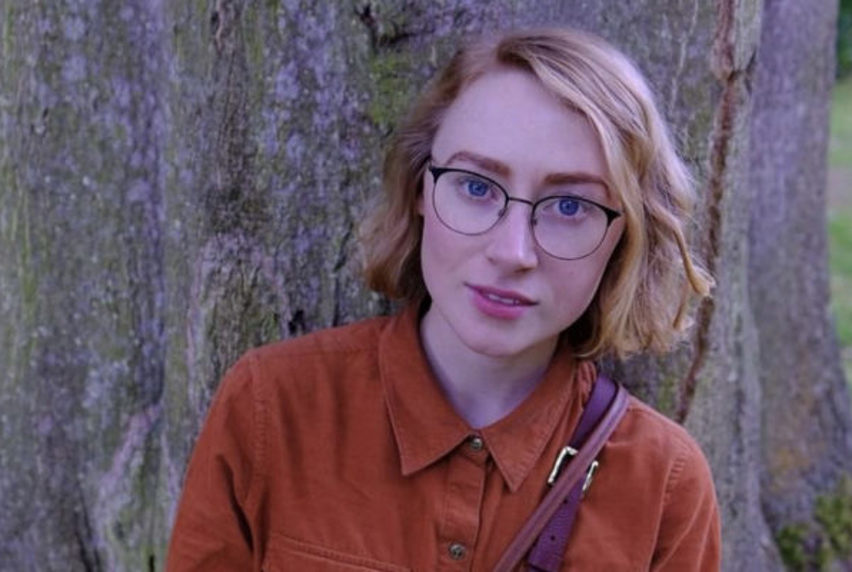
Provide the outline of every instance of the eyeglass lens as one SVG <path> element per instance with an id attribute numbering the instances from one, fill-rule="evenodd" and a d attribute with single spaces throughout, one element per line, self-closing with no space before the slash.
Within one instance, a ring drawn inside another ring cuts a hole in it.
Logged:
<path id="1" fill-rule="evenodd" d="M 541 248 L 554 257 L 565 259 L 575 259 L 587 256 L 594 252 L 603 240 L 609 225 L 607 214 L 600 206 L 578 197 L 568 196 L 547 197 L 535 203 L 531 219 L 533 236 Z M 485 233 L 496 225 L 507 209 L 511 200 L 505 190 L 494 182 L 473 172 L 461 170 L 440 170 L 435 181 L 433 203 L 437 216 L 447 227 L 462 234 L 473 235 Z"/>

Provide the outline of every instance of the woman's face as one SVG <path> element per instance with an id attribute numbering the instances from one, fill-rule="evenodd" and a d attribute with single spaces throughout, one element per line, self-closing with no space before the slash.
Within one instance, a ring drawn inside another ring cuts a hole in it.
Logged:
<path id="1" fill-rule="evenodd" d="M 439 219 L 433 206 L 434 176 L 427 171 L 417 209 L 424 218 L 421 256 L 423 277 L 433 303 L 423 321 L 423 333 L 429 343 L 460 344 L 477 353 L 495 357 L 520 359 L 551 354 L 560 333 L 581 316 L 594 296 L 611 255 L 623 230 L 623 216 L 613 221 L 599 247 L 591 254 L 578 260 L 562 260 L 549 255 L 536 243 L 530 224 L 531 206 L 520 202 L 508 202 L 508 210 L 494 227 L 479 235 L 464 235 L 450 229 Z M 551 195 L 572 195 L 586 198 L 614 209 L 620 208 L 603 183 L 607 171 L 597 137 L 583 116 L 565 107 L 530 74 L 509 68 L 491 71 L 467 87 L 448 110 L 432 144 L 432 166 L 462 169 L 480 174 L 500 184 L 510 196 L 533 201 Z M 476 179 L 463 179 L 463 192 L 477 195 L 483 191 Z"/>

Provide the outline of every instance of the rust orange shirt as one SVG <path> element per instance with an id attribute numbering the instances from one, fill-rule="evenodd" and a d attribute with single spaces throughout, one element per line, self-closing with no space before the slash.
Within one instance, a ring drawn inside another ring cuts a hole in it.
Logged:
<path id="1" fill-rule="evenodd" d="M 547 491 L 546 476 L 577 423 L 595 375 L 594 365 L 558 353 L 536 390 L 508 416 L 477 431 L 456 414 L 443 395 L 420 348 L 416 309 L 410 308 L 401 314 L 320 332 L 250 351 L 230 370 L 217 393 L 190 461 L 169 550 L 168 570 L 489 570 Z M 627 412 L 598 458 L 601 465 L 581 505 L 566 553 L 565 568 L 573 570 L 719 570 L 720 545 L 719 519 L 711 476 L 703 454 L 684 429 L 632 398 Z"/>

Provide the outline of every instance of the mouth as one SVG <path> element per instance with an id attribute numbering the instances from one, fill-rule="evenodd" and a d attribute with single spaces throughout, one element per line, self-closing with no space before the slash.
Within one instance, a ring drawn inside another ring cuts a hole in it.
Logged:
<path id="1" fill-rule="evenodd" d="M 492 302 L 508 306 L 529 306 L 536 305 L 536 302 L 521 294 L 516 292 L 469 284 L 467 286 L 475 291 L 483 297 Z"/>

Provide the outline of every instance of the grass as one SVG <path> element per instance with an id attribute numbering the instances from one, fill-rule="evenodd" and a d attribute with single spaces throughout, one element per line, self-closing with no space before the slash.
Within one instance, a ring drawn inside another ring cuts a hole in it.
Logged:
<path id="1" fill-rule="evenodd" d="M 832 104 L 829 156 L 828 223 L 832 304 L 839 342 L 841 346 L 847 379 L 852 385 L 852 77 L 848 77 L 835 86 Z"/>
<path id="2" fill-rule="evenodd" d="M 852 346 L 852 213 L 846 212 L 833 212 L 829 214 L 830 259 L 833 306 L 840 343 L 847 348 Z"/>
<path id="3" fill-rule="evenodd" d="M 836 84 L 833 95 L 829 155 L 829 165 L 833 167 L 852 169 L 852 75 Z M 852 193 L 851 189 L 844 189 L 848 193 Z"/>

